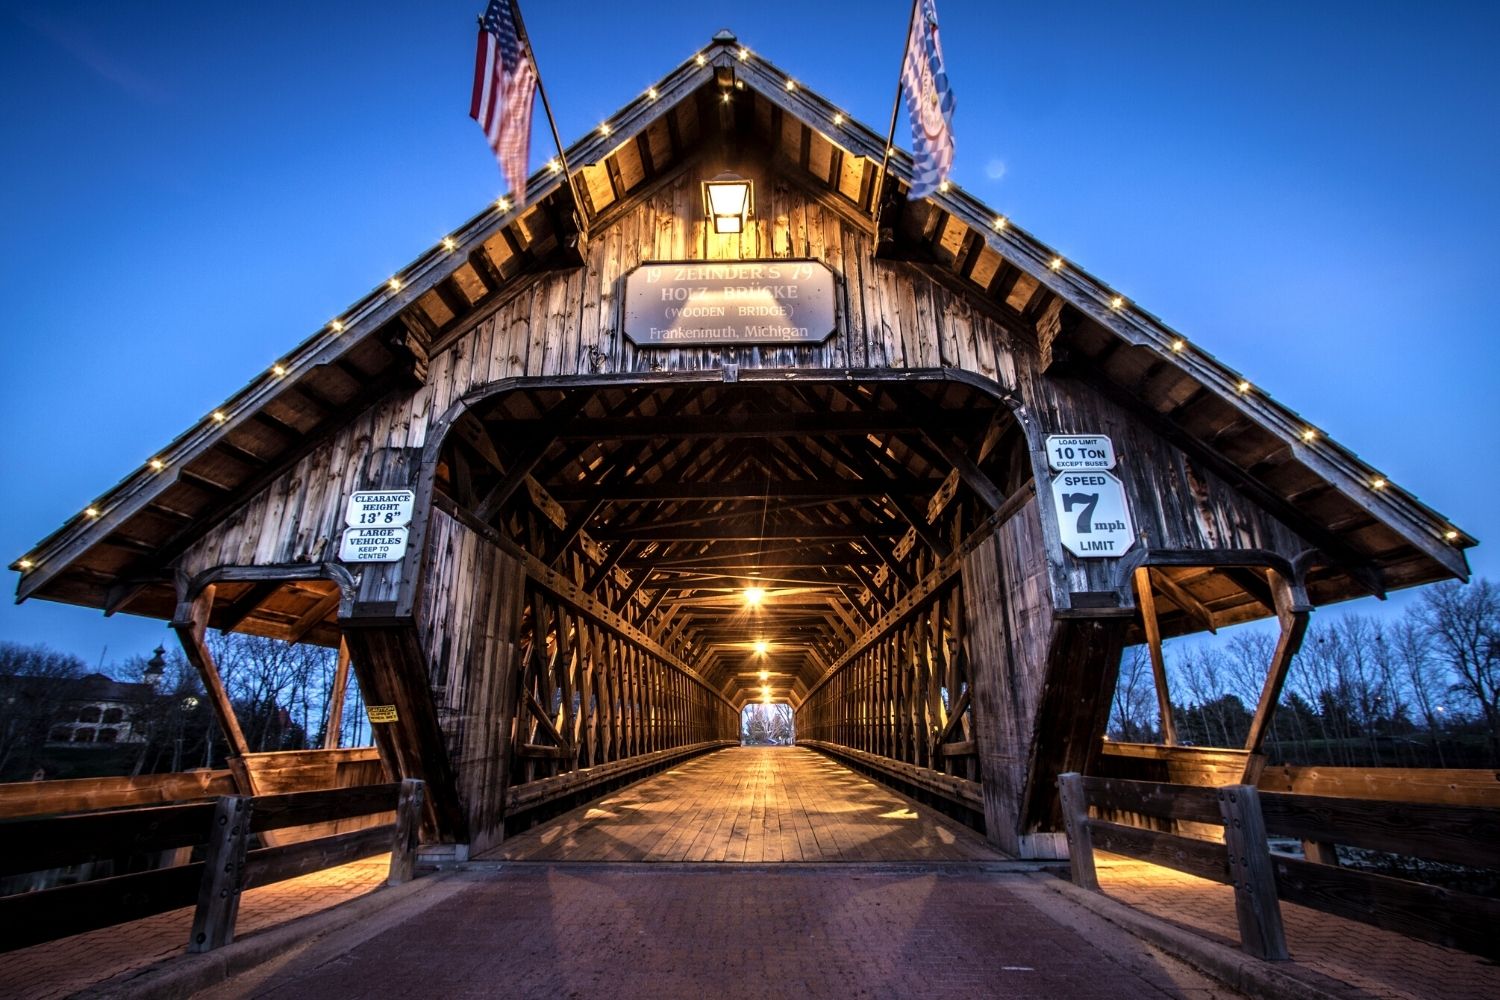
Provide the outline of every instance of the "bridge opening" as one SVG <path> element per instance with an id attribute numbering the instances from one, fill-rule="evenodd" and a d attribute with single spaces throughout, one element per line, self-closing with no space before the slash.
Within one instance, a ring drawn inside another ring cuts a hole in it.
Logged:
<path id="1" fill-rule="evenodd" d="M 504 828 L 510 835 L 631 780 L 735 743 L 798 741 L 982 830 L 961 568 L 965 549 L 1034 497 L 1033 450 L 1010 407 L 985 380 L 936 372 L 822 374 L 760 371 L 729 381 L 717 373 L 652 378 L 530 381 L 464 402 L 428 463 L 433 512 L 427 585 L 496 605 L 491 628 L 514 635 L 503 703 L 490 706 L 504 735 L 503 763 L 485 779 L 502 785 Z M 433 688 L 439 692 L 472 686 L 473 649 L 456 656 L 457 624 L 434 620 Z M 477 545 L 491 554 L 489 566 L 471 555 Z"/>
<path id="2" fill-rule="evenodd" d="M 795 716 L 790 703 L 757 702 L 745 706 L 741 711 L 740 726 L 740 742 L 742 746 L 790 746 L 795 744 Z"/>

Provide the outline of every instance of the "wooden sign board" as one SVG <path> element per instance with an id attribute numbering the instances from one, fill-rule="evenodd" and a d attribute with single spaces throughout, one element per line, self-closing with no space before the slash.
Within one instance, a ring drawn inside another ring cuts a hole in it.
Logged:
<path id="1" fill-rule="evenodd" d="M 835 279 L 832 271 L 821 262 L 799 258 L 750 261 L 703 261 L 641 265 L 625 277 L 624 334 L 638 346 L 704 346 L 777 343 L 822 344 L 835 330 Z"/>

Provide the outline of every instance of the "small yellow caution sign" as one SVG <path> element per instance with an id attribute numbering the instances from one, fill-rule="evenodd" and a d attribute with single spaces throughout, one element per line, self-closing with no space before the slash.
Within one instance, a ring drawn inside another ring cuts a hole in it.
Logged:
<path id="1" fill-rule="evenodd" d="M 392 705 L 366 705 L 367 717 L 371 723 L 395 723 L 398 718 L 396 707 Z"/>

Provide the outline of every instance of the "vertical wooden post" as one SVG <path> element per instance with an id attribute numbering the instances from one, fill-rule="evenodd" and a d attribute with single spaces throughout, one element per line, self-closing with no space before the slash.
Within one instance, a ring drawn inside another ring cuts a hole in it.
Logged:
<path id="1" fill-rule="evenodd" d="M 1241 784 L 1225 786 L 1218 790 L 1219 807 L 1223 820 L 1231 883 L 1234 889 L 1237 915 L 1243 950 L 1256 957 L 1271 961 L 1284 961 L 1289 959 L 1265 827 L 1255 786 Z"/>
<path id="2" fill-rule="evenodd" d="M 347 643 L 341 636 L 338 652 L 337 664 L 329 699 L 329 713 L 323 743 L 323 749 L 337 749 L 340 744 L 343 711 L 350 665 L 350 655 Z"/>
<path id="3" fill-rule="evenodd" d="M 1060 800 L 1069 846 L 1069 855 L 1073 882 L 1080 887 L 1095 891 L 1099 890 L 1094 859 L 1086 796 L 1082 775 L 1076 772 L 1069 772 L 1059 776 L 1058 781 Z"/>
<path id="4" fill-rule="evenodd" d="M 1135 570 L 1135 583 L 1151 661 L 1154 681 L 1161 719 L 1161 729 L 1163 744 L 1170 746 L 1176 745 L 1177 741 L 1163 653 L 1161 635 L 1150 568 L 1142 565 Z"/>
<path id="5" fill-rule="evenodd" d="M 1299 649 L 1308 624 L 1309 609 L 1296 605 L 1291 585 L 1282 575 L 1274 570 L 1269 570 L 1268 574 L 1280 628 L 1280 633 L 1262 693 L 1248 733 L 1245 749 L 1254 754 L 1259 753 L 1274 713 L 1292 660 Z"/>
<path id="6" fill-rule="evenodd" d="M 414 867 L 423 812 L 424 784 L 421 780 L 408 778 L 402 780 L 397 808 L 396 823 L 387 884 L 394 886 L 410 881 L 414 876 Z"/>
<path id="7" fill-rule="evenodd" d="M 198 671 L 204 683 L 208 698 L 221 731 L 224 735 L 232 756 L 242 757 L 250 751 L 205 639 L 207 624 L 213 606 L 215 587 L 209 584 L 197 597 L 190 600 L 182 599 L 177 606 L 171 626 L 178 636 L 188 660 Z M 254 789 L 247 787 L 241 790 L 249 792 Z"/>
<path id="8" fill-rule="evenodd" d="M 244 796 L 225 796 L 218 800 L 205 850 L 204 869 L 188 949 L 189 953 L 203 953 L 232 943 L 242 887 L 242 875 L 254 800 Z"/>

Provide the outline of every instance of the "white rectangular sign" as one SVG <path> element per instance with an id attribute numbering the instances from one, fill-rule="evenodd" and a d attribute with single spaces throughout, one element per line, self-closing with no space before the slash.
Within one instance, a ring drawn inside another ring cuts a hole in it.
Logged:
<path id="1" fill-rule="evenodd" d="M 377 528 L 347 528 L 342 535 L 339 557 L 342 562 L 394 562 L 403 558 L 407 547 L 408 531 L 407 527 Z"/>
<path id="2" fill-rule="evenodd" d="M 410 490 L 394 490 L 390 491 L 362 491 L 353 493 L 348 501 L 345 518 L 346 524 L 351 527 L 393 527 L 409 524 L 413 516 L 414 492 Z"/>
<path id="3" fill-rule="evenodd" d="M 1077 557 L 1084 558 L 1100 558 L 1119 557 L 1132 547 L 1135 536 L 1123 484 L 1113 473 L 1102 469 L 1057 473 L 1051 484 L 1062 544 Z"/>
<path id="4" fill-rule="evenodd" d="M 1046 442 L 1049 466 L 1056 471 L 1067 471 L 1085 469 L 1114 469 L 1116 461 L 1111 439 L 1104 435 L 1047 435 Z"/>

